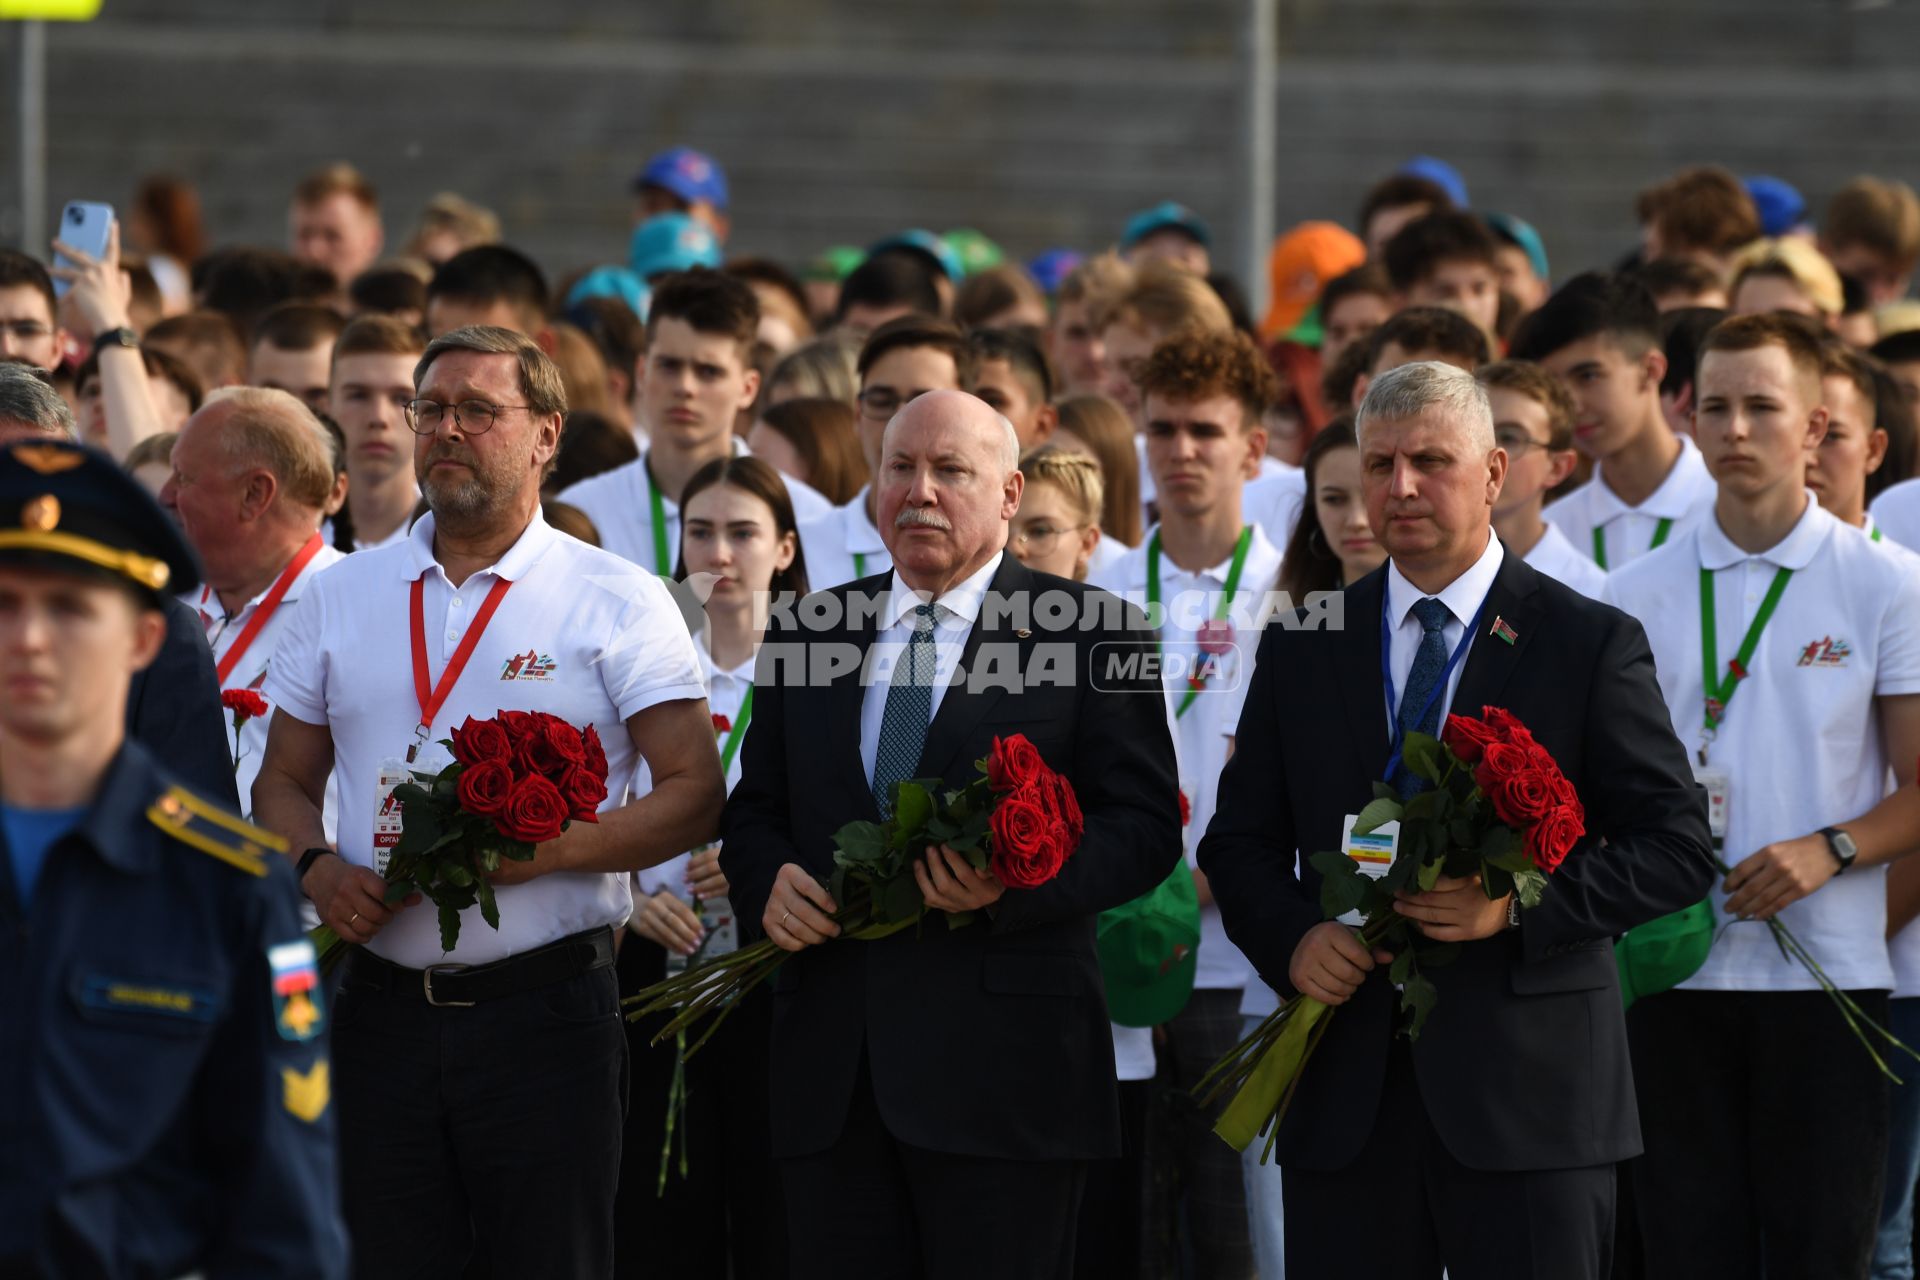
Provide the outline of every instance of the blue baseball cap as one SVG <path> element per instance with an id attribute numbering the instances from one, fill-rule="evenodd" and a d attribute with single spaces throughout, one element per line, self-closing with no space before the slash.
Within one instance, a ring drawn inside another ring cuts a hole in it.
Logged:
<path id="1" fill-rule="evenodd" d="M 1771 176 L 1756 175 L 1742 178 L 1742 182 L 1756 206 L 1765 236 L 1776 238 L 1787 234 L 1806 221 L 1806 203 L 1800 192 L 1788 182 Z"/>
<path id="2" fill-rule="evenodd" d="M 630 242 L 629 267 L 634 275 L 645 282 L 662 273 L 683 271 L 696 267 L 718 267 L 721 261 L 719 243 L 711 228 L 685 213 L 674 212 L 653 216 L 635 228 Z"/>
<path id="3" fill-rule="evenodd" d="M 1536 229 L 1531 224 L 1516 216 L 1500 212 L 1484 211 L 1481 216 L 1498 238 L 1524 251 L 1536 276 L 1543 280 L 1550 279 L 1549 265 L 1543 242 Z"/>
<path id="4" fill-rule="evenodd" d="M 1430 156 L 1420 155 L 1411 159 L 1400 167 L 1398 174 L 1424 178 L 1435 183 L 1445 190 L 1455 205 L 1460 208 L 1469 208 L 1471 204 L 1466 183 L 1457 169 L 1446 161 Z"/>
<path id="5" fill-rule="evenodd" d="M 1067 276 L 1083 262 L 1083 255 L 1076 251 L 1063 248 L 1045 250 L 1027 263 L 1028 272 L 1048 295 L 1056 293 Z"/>
<path id="6" fill-rule="evenodd" d="M 1131 216 L 1126 223 L 1121 236 L 1120 247 L 1122 251 L 1129 250 L 1142 241 L 1163 230 L 1177 230 L 1187 235 L 1203 247 L 1210 247 L 1211 233 L 1205 222 L 1186 206 L 1174 201 L 1164 201 Z"/>
<path id="7" fill-rule="evenodd" d="M 935 268 L 956 284 L 963 279 L 966 273 L 964 265 L 959 256 L 945 240 L 926 229 L 910 228 L 888 237 L 871 246 L 867 253 L 869 257 L 891 251 L 903 251 L 916 253 L 928 259 Z"/>
<path id="8" fill-rule="evenodd" d="M 644 320 L 650 298 L 650 288 L 640 277 L 626 267 L 604 264 L 592 269 L 577 281 L 565 296 L 565 308 L 570 310 L 591 298 L 611 298 L 625 304 Z"/>
<path id="9" fill-rule="evenodd" d="M 634 189 L 657 187 L 670 192 L 690 205 L 705 202 L 724 212 L 730 196 L 724 171 L 706 154 L 688 147 L 675 147 L 653 156 L 633 182 Z"/>

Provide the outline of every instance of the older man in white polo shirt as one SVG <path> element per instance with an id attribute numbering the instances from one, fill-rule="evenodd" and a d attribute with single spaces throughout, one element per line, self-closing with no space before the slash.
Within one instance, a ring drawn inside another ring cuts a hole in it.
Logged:
<path id="1" fill-rule="evenodd" d="M 456 1273 L 477 1248 L 494 1274 L 593 1278 L 609 1274 L 627 1051 L 612 968 L 613 934 L 631 910 L 625 875 L 713 837 L 724 793 L 695 651 L 668 592 L 651 573 L 552 530 L 539 515 L 539 481 L 558 443 L 565 400 L 557 369 L 531 341 L 509 330 L 474 326 L 436 338 L 419 361 L 410 415 L 420 482 L 432 509 L 400 544 L 351 556 L 305 594 L 266 688 L 277 709 L 255 798 L 255 815 L 299 853 L 302 886 L 325 922 L 354 944 L 336 1014 L 334 1071 L 340 1114 L 344 1198 L 361 1278 Z M 399 760 L 420 741 L 414 770 L 445 766 L 440 740 L 469 716 L 488 718 L 503 710 L 544 711 L 599 731 L 608 756 L 610 795 L 595 824 L 578 824 L 497 874 L 499 930 L 467 911 L 456 949 L 442 954 L 431 909 L 387 908 L 374 866 L 374 819 Z M 342 813 L 337 857 L 323 845 L 317 801 L 329 765 L 338 773 Z M 626 784 L 644 758 L 652 790 L 627 804 Z"/>
<path id="2" fill-rule="evenodd" d="M 1779 915 L 1836 984 L 1883 1024 L 1894 979 L 1886 941 L 1888 863 L 1920 846 L 1920 794 L 1910 785 L 1888 796 L 1889 760 L 1906 769 L 1920 752 L 1920 578 L 1818 505 L 1804 487 L 1806 456 L 1825 431 L 1819 336 L 1793 316 L 1750 315 L 1723 322 L 1704 339 L 1697 376 L 1697 439 L 1718 486 L 1710 516 L 1608 579 L 1607 598 L 1645 622 L 1673 725 L 1694 752 L 1723 862 L 1733 870 L 1710 898 L 1716 924 L 1703 964 L 1675 990 L 1640 998 L 1628 1020 L 1647 1149 L 1633 1175 L 1649 1278 L 1864 1275 L 1874 1242 L 1888 1114 L 1887 1082 L 1807 970 L 1784 955 L 1762 921 Z"/>

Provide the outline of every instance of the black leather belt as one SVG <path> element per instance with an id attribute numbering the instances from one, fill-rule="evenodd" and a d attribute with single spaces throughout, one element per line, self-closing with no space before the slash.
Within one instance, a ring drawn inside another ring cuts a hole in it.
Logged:
<path id="1" fill-rule="evenodd" d="M 467 1007 L 561 982 L 591 971 L 614 965 L 615 954 L 612 930 L 604 927 L 569 936 L 528 952 L 479 966 L 444 964 L 417 970 L 395 965 L 359 947 L 351 953 L 347 985 L 380 990 L 438 1007 Z"/>

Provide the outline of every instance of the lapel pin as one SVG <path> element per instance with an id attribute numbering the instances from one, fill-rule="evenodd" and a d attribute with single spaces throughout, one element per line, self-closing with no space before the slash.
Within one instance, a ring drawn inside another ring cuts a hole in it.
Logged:
<path id="1" fill-rule="evenodd" d="M 1505 622 L 1503 618 L 1496 616 L 1490 632 L 1491 635 L 1510 645 L 1516 644 L 1517 634 L 1511 626 Z"/>
<path id="2" fill-rule="evenodd" d="M 1032 633 L 1030 629 L 1024 628 L 1019 628 L 1014 631 L 1016 638 L 1024 640 L 1031 637 Z"/>

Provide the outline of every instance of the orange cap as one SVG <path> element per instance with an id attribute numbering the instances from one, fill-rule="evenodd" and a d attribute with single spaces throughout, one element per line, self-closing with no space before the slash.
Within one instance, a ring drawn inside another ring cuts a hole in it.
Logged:
<path id="1" fill-rule="evenodd" d="M 1365 245 L 1345 228 L 1330 222 L 1303 222 L 1275 240 L 1269 259 L 1269 308 L 1260 327 L 1262 336 L 1271 340 L 1291 330 L 1309 312 L 1327 281 L 1362 264 L 1366 259 Z"/>

